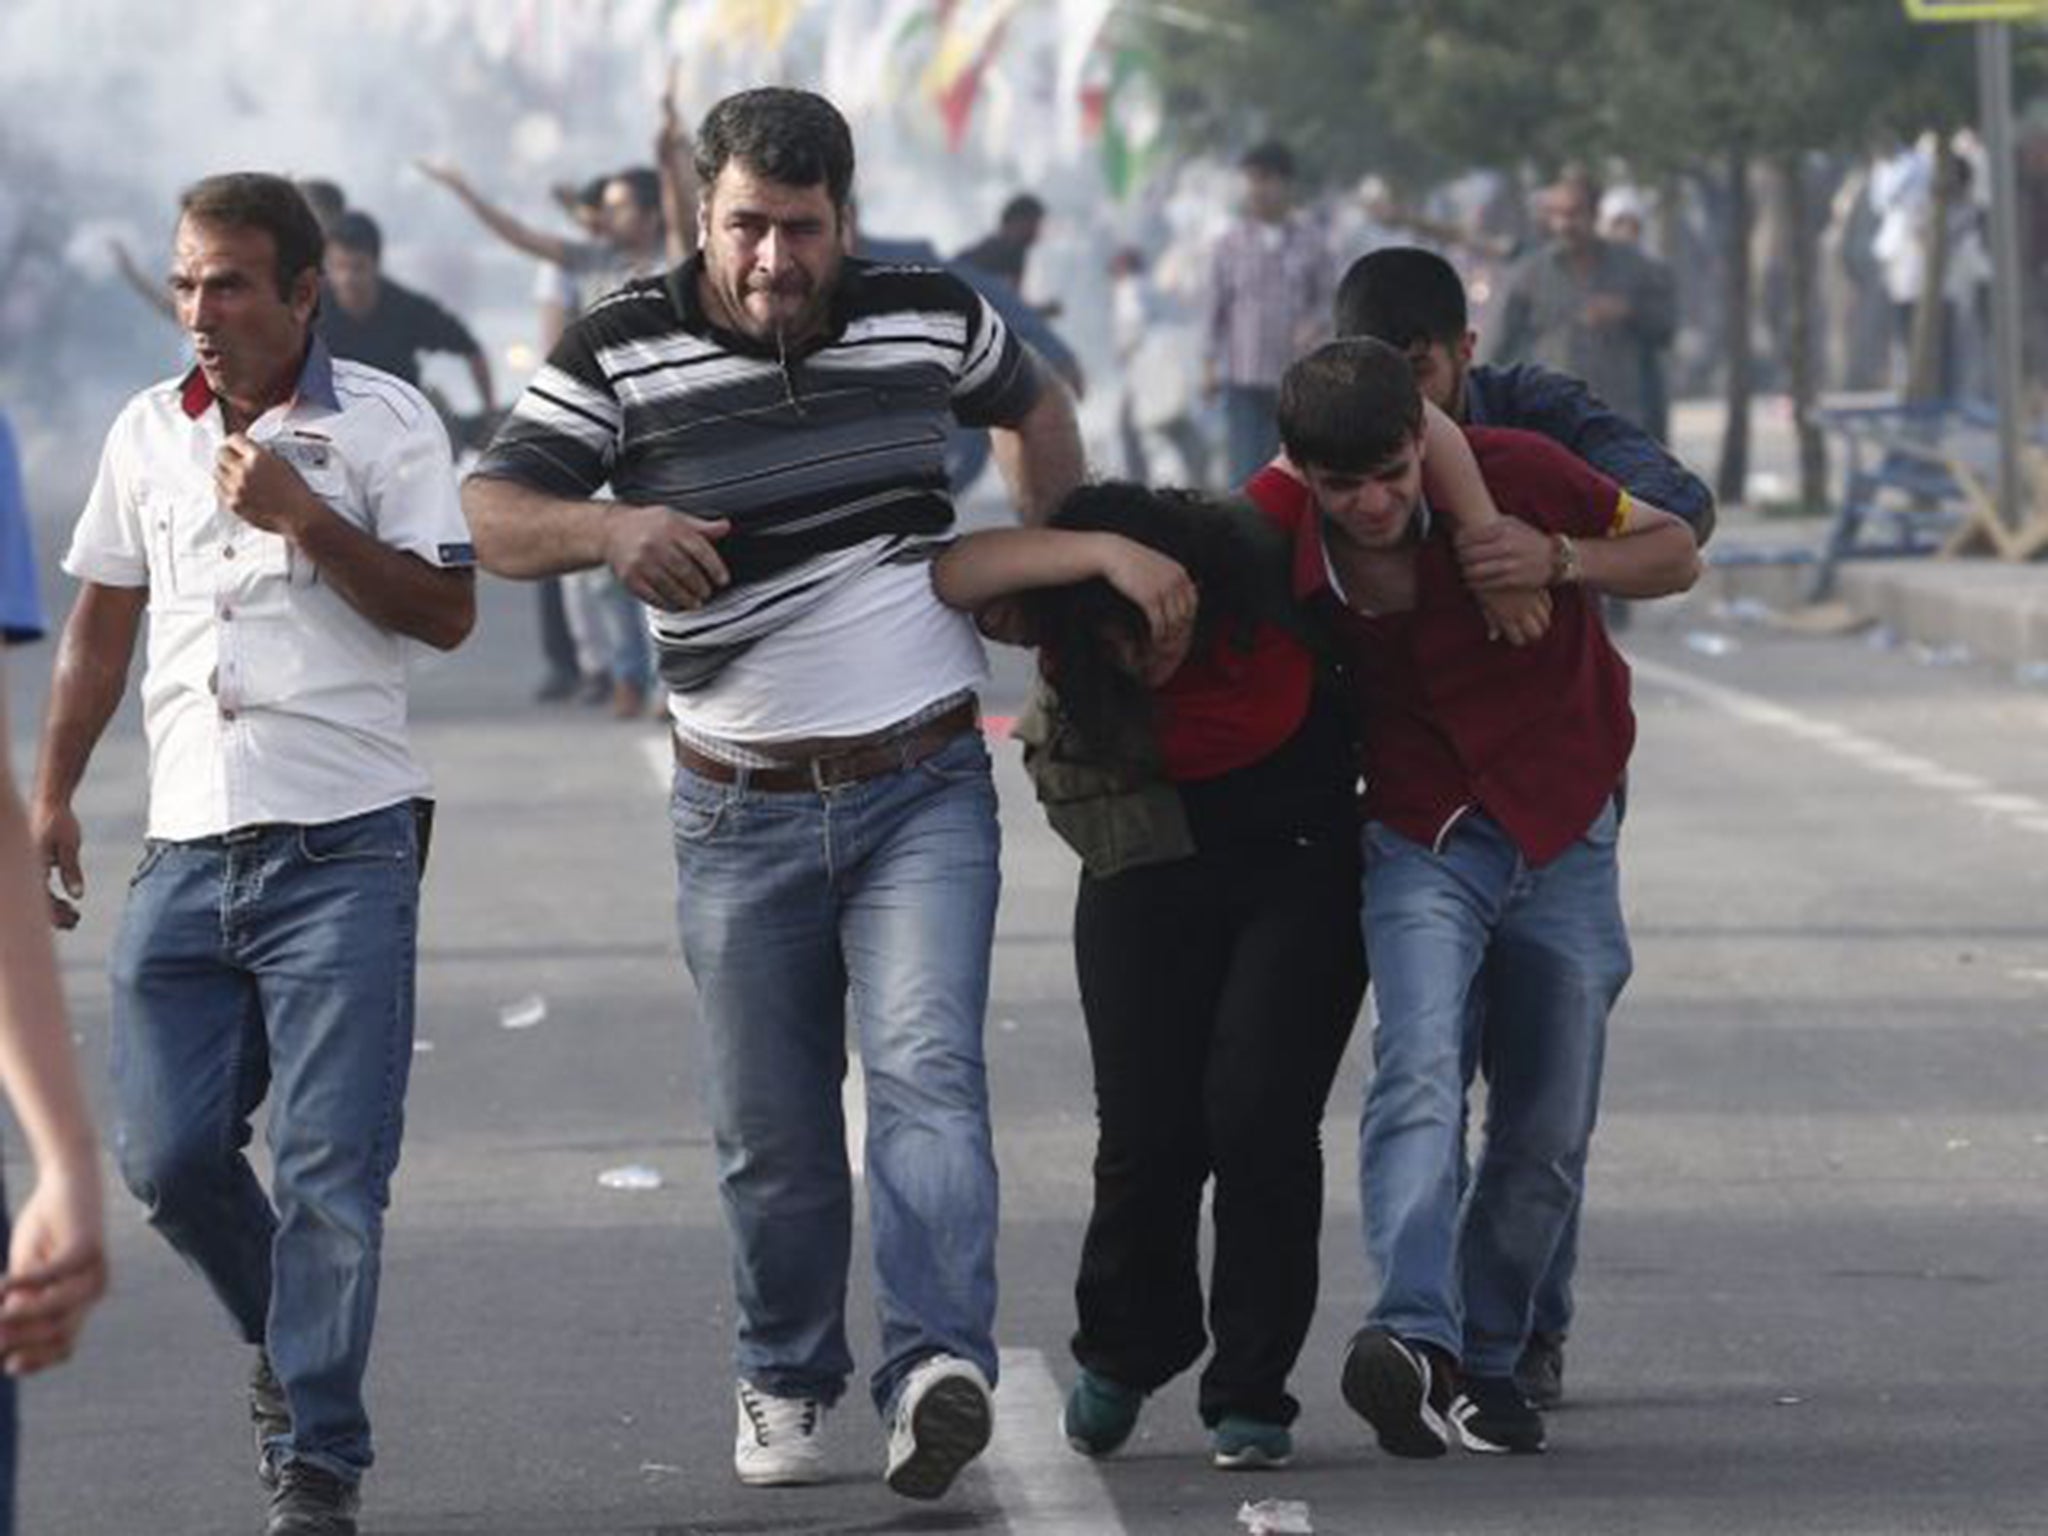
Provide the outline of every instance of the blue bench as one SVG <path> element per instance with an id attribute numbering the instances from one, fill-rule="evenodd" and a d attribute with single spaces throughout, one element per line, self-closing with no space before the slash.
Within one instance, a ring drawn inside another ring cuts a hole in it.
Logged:
<path id="1" fill-rule="evenodd" d="M 2000 552 L 2019 559 L 2027 555 L 2003 548 L 1995 507 L 1997 472 L 1996 409 L 1984 402 L 1945 400 L 1906 404 L 1886 398 L 1823 405 L 1814 412 L 1814 422 L 1843 441 L 1847 452 L 1842 494 L 1817 559 L 1808 599 L 1818 601 L 1831 593 L 1838 565 L 1843 559 L 1924 555 L 1952 548 L 1965 532 L 1988 533 Z"/>

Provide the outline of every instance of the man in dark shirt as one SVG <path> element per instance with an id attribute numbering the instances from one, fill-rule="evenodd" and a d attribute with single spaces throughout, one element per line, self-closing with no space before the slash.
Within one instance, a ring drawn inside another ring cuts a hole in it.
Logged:
<path id="1" fill-rule="evenodd" d="M 1029 193 L 1022 193 L 1010 198 L 1001 211 L 997 229 L 980 241 L 957 253 L 954 259 L 1000 277 L 1014 289 L 1022 291 L 1029 254 L 1041 234 L 1046 209 L 1041 200 Z"/>
<path id="2" fill-rule="evenodd" d="M 1526 1341 L 1535 1291 L 1572 1216 L 1596 1111 L 1606 1018 L 1631 969 L 1616 876 L 1617 793 L 1634 738 L 1627 667 L 1606 636 L 1593 593 L 1654 597 L 1689 587 L 1699 557 L 1684 526 L 1533 433 L 1467 429 L 1492 498 L 1552 549 L 1553 625 L 1538 641 L 1511 649 L 1492 643 L 1447 528 L 1432 523 L 1421 495 L 1422 399 L 1402 352 L 1357 337 L 1329 344 L 1293 365 L 1281 383 L 1279 433 L 1319 515 L 1304 524 L 1322 543 L 1296 566 L 1315 575 L 1366 724 L 1366 938 L 1379 1014 L 1360 1148 L 1367 1242 L 1383 1287 L 1344 1364 L 1343 1393 L 1393 1455 L 1440 1456 L 1455 1433 L 1470 1450 L 1540 1451 L 1544 1424 L 1511 1379 Z M 1473 1048 L 1482 985 L 1492 1042 L 1484 1150 L 1464 1195 L 1464 1066 Z"/>
<path id="3" fill-rule="evenodd" d="M 353 210 L 338 217 L 329 233 L 324 265 L 325 291 L 318 326 L 333 356 L 374 367 L 418 386 L 420 353 L 438 352 L 459 354 L 468 365 L 484 415 L 493 415 L 496 409 L 489 360 L 468 327 L 438 303 L 384 276 L 381 270 L 382 233 L 369 215 Z"/>

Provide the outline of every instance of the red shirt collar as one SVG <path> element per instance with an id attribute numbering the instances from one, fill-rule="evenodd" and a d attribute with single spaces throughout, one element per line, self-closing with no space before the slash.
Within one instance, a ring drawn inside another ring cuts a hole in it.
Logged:
<path id="1" fill-rule="evenodd" d="M 1255 473 L 1244 485 L 1244 494 L 1272 520 L 1288 531 L 1292 539 L 1291 590 L 1297 602 L 1310 599 L 1329 588 L 1328 571 L 1321 534 L 1320 519 L 1307 484 L 1277 460 Z"/>
<path id="2" fill-rule="evenodd" d="M 339 411 L 340 405 L 334 382 L 332 359 L 323 340 L 316 335 L 311 339 L 289 404 L 308 403 L 319 405 L 331 411 Z M 197 420 L 213 406 L 216 398 L 200 367 L 195 362 L 180 385 L 180 405 L 186 417 Z"/>

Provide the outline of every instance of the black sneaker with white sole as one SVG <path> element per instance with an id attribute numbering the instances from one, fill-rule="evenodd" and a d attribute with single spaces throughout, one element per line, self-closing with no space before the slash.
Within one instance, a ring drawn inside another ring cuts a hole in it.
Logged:
<path id="1" fill-rule="evenodd" d="M 1465 1376 L 1450 1412 L 1461 1443 L 1469 1451 L 1498 1454 L 1534 1454 L 1545 1450 L 1546 1432 L 1542 1414 L 1528 1402 L 1511 1377 Z"/>
<path id="2" fill-rule="evenodd" d="M 1341 1389 L 1345 1402 L 1371 1425 L 1383 1450 L 1402 1458 L 1423 1459 L 1444 1456 L 1450 1442 L 1449 1412 L 1454 1390 L 1454 1368 L 1444 1352 L 1426 1343 L 1405 1340 L 1382 1328 L 1366 1327 L 1353 1336 L 1342 1368 Z"/>

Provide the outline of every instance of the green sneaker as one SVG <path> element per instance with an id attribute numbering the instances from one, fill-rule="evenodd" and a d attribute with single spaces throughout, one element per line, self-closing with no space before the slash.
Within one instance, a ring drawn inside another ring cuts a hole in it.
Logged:
<path id="1" fill-rule="evenodd" d="M 1285 1426 L 1232 1415 L 1222 1419 L 1212 1431 L 1213 1465 L 1222 1470 L 1258 1470 L 1283 1468 L 1292 1461 L 1292 1434 Z"/>
<path id="2" fill-rule="evenodd" d="M 1121 1385 L 1084 1368 L 1067 1397 L 1060 1418 L 1060 1429 L 1070 1447 L 1086 1457 L 1104 1457 L 1121 1447 L 1133 1432 L 1144 1400 L 1144 1394 Z"/>

